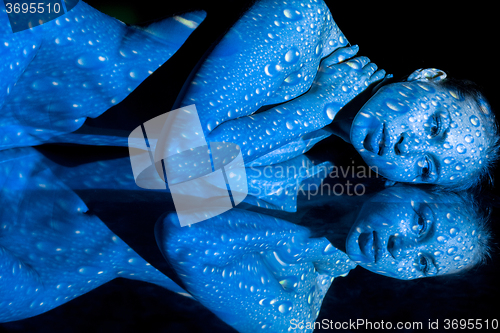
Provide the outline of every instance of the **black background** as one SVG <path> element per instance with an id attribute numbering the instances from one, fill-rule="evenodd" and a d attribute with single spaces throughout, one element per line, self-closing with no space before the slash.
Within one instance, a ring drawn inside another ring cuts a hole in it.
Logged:
<path id="1" fill-rule="evenodd" d="M 493 6 L 482 6 L 478 3 L 451 2 L 448 6 L 418 2 L 391 3 L 374 2 L 370 4 L 348 1 L 327 1 L 333 17 L 351 44 L 360 44 L 359 54 L 367 56 L 381 68 L 397 76 L 403 76 L 418 68 L 435 67 L 445 70 L 452 76 L 472 80 L 482 86 L 495 111 L 499 109 L 497 82 L 500 74 L 497 53 L 498 32 L 496 10 Z M 439 319 L 442 332 L 444 319 L 500 319 L 500 314 L 497 305 L 500 294 L 497 279 L 499 271 L 499 257 L 498 246 L 494 244 L 493 256 L 487 265 L 461 276 L 405 281 L 391 279 L 357 268 L 346 277 L 335 280 L 326 298 L 318 320 L 325 318 L 337 321 L 347 321 L 361 318 L 373 321 L 421 321 L 426 328 L 428 321 Z M 0 325 L 0 332 L 181 332 L 235 332 L 200 305 L 156 286 L 140 282 L 117 279 L 50 312 L 30 319 Z M 125 108 L 132 110 L 137 106 L 151 111 L 143 118 L 150 119 L 153 113 L 171 109 L 184 83 L 202 56 L 235 21 L 250 3 L 242 1 L 217 1 L 205 2 L 188 0 L 159 2 L 150 0 L 132 1 L 118 1 L 92 0 L 89 4 L 130 24 L 154 20 L 187 10 L 206 9 L 208 16 L 182 48 L 158 71 L 145 81 L 149 91 L 145 100 L 142 84 L 128 99 L 126 106 L 116 107 L 101 117 L 106 124 L 106 117 L 113 118 Z M 485 195 L 486 200 L 495 208 L 492 218 L 492 229 L 499 235 L 498 201 L 495 196 Z M 136 206 L 152 204 L 148 198 L 133 198 Z"/>

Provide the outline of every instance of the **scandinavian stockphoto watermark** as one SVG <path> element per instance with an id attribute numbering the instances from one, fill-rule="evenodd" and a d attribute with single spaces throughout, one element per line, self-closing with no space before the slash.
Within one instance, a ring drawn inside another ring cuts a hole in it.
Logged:
<path id="1" fill-rule="evenodd" d="M 251 172 L 247 172 L 249 176 L 249 180 L 252 184 L 253 179 L 266 179 L 270 185 L 257 187 L 250 185 L 249 194 L 258 197 L 276 194 L 280 194 L 284 189 L 283 185 L 286 180 L 293 179 L 295 183 L 296 193 L 288 192 L 288 195 L 299 195 L 307 196 L 307 201 L 316 196 L 340 196 L 344 195 L 351 196 L 363 196 L 366 192 L 366 187 L 365 180 L 373 177 L 378 178 L 379 176 L 377 167 L 370 167 L 363 165 L 354 165 L 354 160 L 351 165 L 343 166 L 332 165 L 329 163 L 324 163 L 317 165 L 308 159 L 307 162 L 298 165 L 294 164 L 288 165 L 273 165 L 262 167 L 250 167 Z M 300 176 L 308 173 L 307 177 Z M 328 178 L 335 181 L 328 181 Z"/>
<path id="2" fill-rule="evenodd" d="M 139 187 L 149 189 L 168 189 L 172 196 L 178 218 L 181 226 L 193 224 L 221 214 L 231 209 L 243 201 L 248 193 L 247 180 L 243 158 L 239 146 L 233 143 L 221 142 L 211 142 L 208 146 L 195 105 L 190 105 L 163 114 L 150 120 L 133 130 L 128 139 L 129 153 L 135 182 Z"/>

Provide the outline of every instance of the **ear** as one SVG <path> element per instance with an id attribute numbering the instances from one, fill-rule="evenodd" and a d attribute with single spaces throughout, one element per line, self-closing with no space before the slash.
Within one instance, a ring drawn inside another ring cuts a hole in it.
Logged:
<path id="1" fill-rule="evenodd" d="M 413 72 L 407 79 L 407 81 L 416 81 L 435 82 L 443 80 L 447 77 L 447 75 L 444 71 L 434 68 L 429 68 L 425 69 L 419 69 Z"/>

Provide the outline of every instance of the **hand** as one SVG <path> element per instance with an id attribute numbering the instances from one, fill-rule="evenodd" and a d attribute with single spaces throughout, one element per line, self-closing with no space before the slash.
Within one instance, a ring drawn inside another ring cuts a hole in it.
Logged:
<path id="1" fill-rule="evenodd" d="M 322 301 L 334 277 L 346 274 L 355 266 L 344 253 L 335 248 L 324 238 L 310 239 L 308 229 L 288 222 L 257 213 L 233 209 L 221 215 L 187 227 L 180 227 L 176 214 L 171 214 L 157 224 L 155 233 L 158 244 L 164 256 L 170 261 L 192 295 L 223 320 L 240 332 L 255 332 L 265 328 L 272 332 L 287 332 L 292 320 L 314 322 L 319 313 Z"/>
<path id="2" fill-rule="evenodd" d="M 381 79 L 386 75 L 384 70 L 377 71 L 377 66 L 369 62 L 369 58 L 361 57 L 343 61 L 357 53 L 358 47 L 341 48 L 325 59 L 320 66 L 317 76 L 309 92 L 291 101 L 260 113 L 227 121 L 215 128 L 208 136 L 209 141 L 215 142 L 219 141 L 236 143 L 241 147 L 246 164 L 281 147 L 329 124 L 340 109 L 372 83 Z"/>
<path id="3" fill-rule="evenodd" d="M 385 70 L 377 70 L 377 66 L 364 56 L 353 58 L 360 48 L 356 46 L 340 48 L 323 60 L 319 68 L 318 73 L 309 92 L 307 94 L 312 99 L 311 102 L 319 104 L 322 109 L 326 109 L 328 115 L 332 120 L 339 110 L 371 84 L 385 78 Z"/>

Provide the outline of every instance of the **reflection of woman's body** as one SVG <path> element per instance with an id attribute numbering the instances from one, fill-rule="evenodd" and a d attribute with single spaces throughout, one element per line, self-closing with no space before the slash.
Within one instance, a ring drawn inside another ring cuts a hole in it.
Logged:
<path id="1" fill-rule="evenodd" d="M 345 275 L 357 264 L 375 273 L 405 280 L 456 273 L 470 268 L 484 259 L 489 235 L 480 216 L 473 208 L 473 202 L 452 194 L 429 193 L 415 187 L 401 187 L 397 186 L 378 193 L 365 203 L 360 210 L 354 212 L 351 229 L 347 237 L 345 253 L 334 247 L 325 237 L 313 238 L 308 228 L 262 214 L 235 209 L 207 221 L 196 224 L 188 228 L 180 228 L 176 217 L 173 213 L 157 224 L 156 235 L 158 243 L 164 255 L 173 265 L 189 291 L 203 304 L 229 324 L 241 332 L 253 332 L 262 328 L 281 332 L 302 322 L 299 332 L 310 332 L 327 291 L 334 278 Z M 339 217 L 333 216 L 328 220 L 329 225 L 321 227 L 320 235 L 326 230 L 335 233 Z"/>
<path id="2" fill-rule="evenodd" d="M 173 281 L 148 263 L 103 223 L 97 216 L 90 212 L 86 205 L 67 183 L 62 181 L 55 173 L 71 179 L 70 184 L 88 184 L 85 173 L 78 172 L 78 168 L 64 168 L 47 159 L 36 149 L 28 148 L 12 149 L 0 152 L 0 178 L 3 184 L 0 194 L 2 205 L 0 212 L 1 220 L 0 251 L 0 323 L 13 321 L 35 316 L 62 305 L 118 277 L 150 282 L 185 296 L 190 296 Z M 127 187 L 122 179 L 122 190 Z"/>

